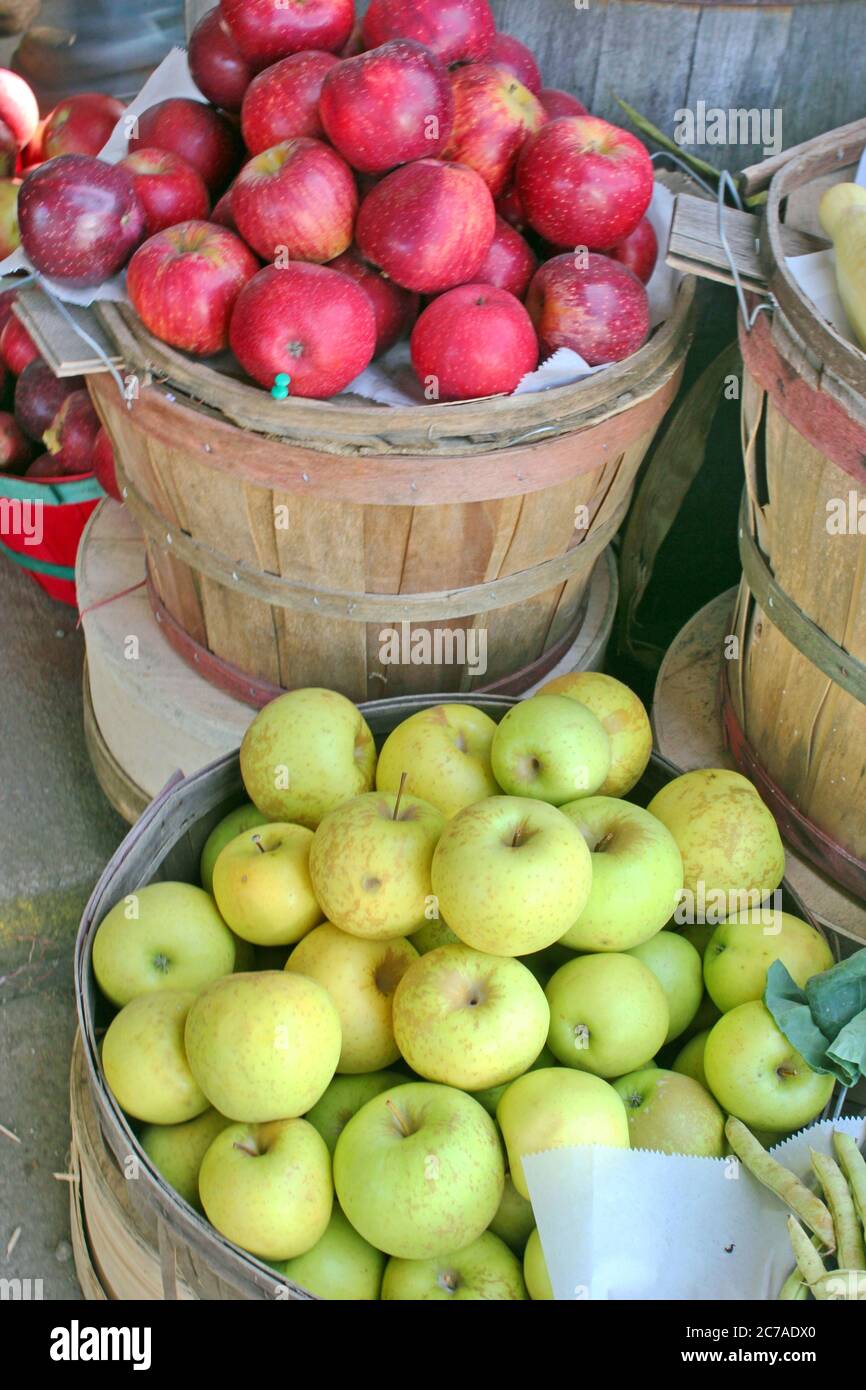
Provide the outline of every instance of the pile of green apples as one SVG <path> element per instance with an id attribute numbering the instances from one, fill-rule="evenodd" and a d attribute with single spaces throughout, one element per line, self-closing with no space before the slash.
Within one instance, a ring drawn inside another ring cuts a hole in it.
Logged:
<path id="1" fill-rule="evenodd" d="M 777 909 L 755 909 L 781 883 L 785 856 L 774 820 L 747 779 L 725 770 L 692 771 L 674 779 L 644 808 L 626 799 L 646 769 L 653 741 L 645 709 L 631 690 L 608 675 L 584 672 L 561 677 L 509 710 L 499 724 L 469 704 L 442 704 L 414 714 L 393 730 L 379 752 L 361 712 L 338 692 L 302 688 L 279 697 L 254 717 L 240 748 L 241 773 L 249 799 L 212 830 L 201 856 L 201 886 L 157 881 L 118 903 L 99 925 L 91 952 L 95 978 L 116 1012 L 101 1047 L 105 1079 L 159 1173 L 227 1238 L 319 1297 L 338 1299 L 550 1299 L 553 1295 L 532 1211 L 523 1158 L 552 1147 L 592 1145 L 722 1157 L 726 1112 L 764 1132 L 767 1143 L 812 1121 L 829 1099 L 833 1078 L 813 1073 L 780 1032 L 762 1001 L 769 964 L 780 958 L 799 984 L 834 963 L 826 941 L 811 925 Z M 682 905 L 751 894 L 719 923 L 680 920 Z"/>

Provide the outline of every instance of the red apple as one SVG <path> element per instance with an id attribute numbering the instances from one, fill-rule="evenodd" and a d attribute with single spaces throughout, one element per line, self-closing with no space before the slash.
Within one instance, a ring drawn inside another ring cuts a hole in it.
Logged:
<path id="1" fill-rule="evenodd" d="M 144 210 L 146 222 L 146 235 L 150 236 L 163 229 L 190 220 L 207 219 L 210 212 L 210 200 L 207 188 L 200 174 L 180 156 L 165 150 L 142 148 L 126 156 L 119 164 L 130 173 L 136 193 Z"/>
<path id="2" fill-rule="evenodd" d="M 208 219 L 213 223 L 224 227 L 236 233 L 237 229 L 231 210 L 231 197 L 234 184 L 232 183 L 214 206 Z"/>
<path id="3" fill-rule="evenodd" d="M 416 375 L 430 398 L 444 401 L 465 400 L 512 392 L 524 376 L 535 370 L 538 363 L 538 343 L 531 319 L 522 304 L 509 292 L 481 283 L 459 286 L 438 297 L 422 312 L 411 334 L 411 356 Z"/>
<path id="4" fill-rule="evenodd" d="M 91 468 L 97 480 L 107 494 L 119 502 L 123 503 L 123 499 L 116 476 L 116 463 L 114 451 L 111 441 L 105 429 L 101 427 L 98 432 L 94 443 L 91 460 Z"/>
<path id="5" fill-rule="evenodd" d="M 19 191 L 18 211 L 22 245 L 37 272 L 75 286 L 96 286 L 119 270 L 144 235 L 145 216 L 128 171 L 87 155 L 65 155 L 48 161 L 26 176 Z"/>
<path id="6" fill-rule="evenodd" d="M 20 376 L 29 363 L 41 356 L 39 351 L 29 333 L 16 315 L 10 314 L 0 333 L 0 357 L 13 375 Z"/>
<path id="7" fill-rule="evenodd" d="M 539 98 L 547 113 L 549 120 L 553 120 L 561 116 L 580 116 L 589 114 L 588 110 L 583 103 L 571 94 L 560 89 L 552 88 L 543 88 L 539 94 Z"/>
<path id="8" fill-rule="evenodd" d="M 279 257 L 314 262 L 328 262 L 348 248 L 352 238 L 359 197 L 352 171 L 339 154 L 321 141 L 303 137 L 281 143 L 255 157 L 240 171 L 232 191 L 231 210 L 240 234 L 265 261 Z"/>
<path id="9" fill-rule="evenodd" d="M 372 0 L 363 21 L 362 31 L 366 48 L 373 49 L 395 38 L 414 39 L 435 52 L 446 66 L 461 61 L 479 61 L 485 57 L 495 37 L 495 23 L 488 0 Z"/>
<path id="10" fill-rule="evenodd" d="M 35 134 L 40 121 L 37 101 L 32 89 L 26 81 L 16 73 L 4 68 L 0 68 L 0 118 L 11 131 L 19 149 L 27 145 Z"/>
<path id="11" fill-rule="evenodd" d="M 43 440 L 58 465 L 58 473 L 75 474 L 90 471 L 94 447 L 100 428 L 100 423 L 87 390 L 83 389 L 71 393 L 63 402 L 50 425 L 43 434 Z"/>
<path id="12" fill-rule="evenodd" d="M 561 117 L 545 125 L 525 143 L 517 165 L 517 185 L 531 226 L 554 245 L 606 250 L 629 235 L 644 215 L 653 193 L 653 167 L 646 149 L 635 136 L 597 117 Z"/>
<path id="13" fill-rule="evenodd" d="M 370 299 L 363 289 L 343 274 L 328 267 L 299 262 L 280 269 L 271 266 L 260 271 L 241 292 L 231 319 L 230 345 L 245 371 L 265 388 L 271 388 L 280 373 L 290 376 L 290 395 L 324 399 L 341 391 L 368 366 L 376 347 L 376 321 Z"/>
<path id="14" fill-rule="evenodd" d="M 16 173 L 20 151 L 15 137 L 5 121 L 0 120 L 0 177 L 10 178 Z"/>
<path id="15" fill-rule="evenodd" d="M 12 314 L 13 307 L 17 297 L 17 288 L 12 288 L 7 290 L 0 292 L 0 334 L 5 326 L 9 318 Z"/>
<path id="16" fill-rule="evenodd" d="M 54 108 L 45 122 L 42 139 L 42 158 L 46 159 L 68 154 L 98 155 L 109 139 L 113 130 L 125 109 L 124 104 L 111 95 L 92 92 L 72 95 Z"/>
<path id="17" fill-rule="evenodd" d="M 345 58 L 354 57 L 364 51 L 364 44 L 362 30 L 362 25 L 360 20 L 356 20 L 351 33 L 345 44 L 338 52 L 339 58 Z"/>
<path id="18" fill-rule="evenodd" d="M 643 218 L 631 234 L 609 250 L 606 254 L 623 264 L 633 271 L 644 284 L 648 282 L 656 265 L 658 254 L 658 243 L 654 229 L 648 219 Z"/>
<path id="19" fill-rule="evenodd" d="M 513 184 L 495 200 L 496 213 L 517 230 L 522 230 L 527 224 L 527 220 L 521 199 L 517 188 Z"/>
<path id="20" fill-rule="evenodd" d="M 402 287 L 429 295 L 473 280 L 488 253 L 495 229 L 495 215 L 492 197 L 481 176 L 463 165 L 428 159 L 406 165 L 385 177 L 362 201 L 356 226 L 356 244 L 363 257 Z"/>
<path id="21" fill-rule="evenodd" d="M 20 246 L 20 232 L 18 218 L 18 201 L 20 181 L 11 179 L 0 179 L 0 257 L 6 257 Z"/>
<path id="22" fill-rule="evenodd" d="M 0 470 L 18 471 L 33 458 L 33 445 L 29 438 L 24 434 L 15 418 L 10 412 L 0 410 Z"/>
<path id="23" fill-rule="evenodd" d="M 546 120 L 543 108 L 530 91 L 509 72 L 499 66 L 483 63 L 459 67 L 451 76 L 455 107 L 453 130 L 444 157 L 468 165 L 483 177 L 495 198 L 504 192 L 511 180 L 518 155 L 527 138 L 542 127 Z"/>
<path id="24" fill-rule="evenodd" d="M 419 296 L 398 286 L 364 261 L 355 247 L 353 247 L 329 263 L 329 268 L 340 271 L 356 282 L 367 293 L 373 308 L 376 321 L 376 344 L 374 356 L 378 356 L 391 347 L 416 320 L 419 308 Z"/>
<path id="25" fill-rule="evenodd" d="M 232 232 L 208 222 L 189 221 L 160 232 L 144 243 L 131 259 L 127 273 L 127 289 L 133 305 L 145 326 L 157 337 L 177 347 L 200 356 L 212 355 L 227 345 L 229 319 L 242 287 L 257 273 L 259 263 L 245 244 Z"/>
<path id="26" fill-rule="evenodd" d="M 510 72 L 531 92 L 537 96 L 542 89 L 542 77 L 535 57 L 531 50 L 519 40 L 505 33 L 497 33 L 485 58 L 486 63 L 494 63 Z"/>
<path id="27" fill-rule="evenodd" d="M 14 403 L 15 418 L 20 426 L 30 438 L 41 442 L 45 430 L 50 426 L 65 398 L 72 393 L 85 388 L 85 382 L 82 376 L 58 378 L 43 359 L 37 358 L 26 367 L 16 383 Z"/>
<path id="28" fill-rule="evenodd" d="M 254 155 L 296 136 L 319 137 L 324 134 L 319 112 L 319 99 L 325 78 L 331 69 L 340 66 L 340 60 L 332 53 L 313 51 L 292 55 L 266 69 L 253 79 L 244 97 L 241 113 L 241 127 L 244 141 L 250 153 Z"/>
<path id="29" fill-rule="evenodd" d="M 188 98 L 169 98 L 149 108 L 138 118 L 136 135 L 129 141 L 129 152 L 144 148 L 159 148 L 179 155 L 198 171 L 211 192 L 221 191 L 234 173 L 241 159 L 241 144 L 237 132 L 225 116 L 204 103 Z"/>
<path id="30" fill-rule="evenodd" d="M 28 171 L 44 161 L 43 139 L 46 120 L 41 120 L 33 136 L 26 146 L 20 152 L 21 167 L 23 171 Z"/>
<path id="31" fill-rule="evenodd" d="M 56 459 L 50 452 L 45 452 L 34 460 L 25 471 L 25 476 L 29 478 L 46 480 L 55 479 L 63 475 Z"/>
<path id="32" fill-rule="evenodd" d="M 522 301 L 538 264 L 536 256 L 520 233 L 501 217 L 497 217 L 495 234 L 486 258 L 475 278 L 479 282 L 507 291 Z"/>
<path id="33" fill-rule="evenodd" d="M 562 347 L 571 348 L 591 366 L 623 360 L 642 346 L 649 334 L 649 307 L 645 289 L 633 271 L 604 255 L 588 254 L 586 268 L 579 268 L 579 259 L 571 252 L 547 261 L 537 272 L 530 286 L 526 305 L 537 331 L 543 354 L 547 355 Z"/>
<path id="34" fill-rule="evenodd" d="M 312 49 L 339 52 L 350 38 L 355 23 L 354 0 L 220 0 L 221 13 L 242 54 L 257 69 L 263 68 L 291 54 Z"/>
<path id="35" fill-rule="evenodd" d="M 190 73 L 197 87 L 212 104 L 234 114 L 240 112 L 243 98 L 256 70 L 242 54 L 217 5 L 205 14 L 196 25 L 189 39 L 188 50 Z"/>

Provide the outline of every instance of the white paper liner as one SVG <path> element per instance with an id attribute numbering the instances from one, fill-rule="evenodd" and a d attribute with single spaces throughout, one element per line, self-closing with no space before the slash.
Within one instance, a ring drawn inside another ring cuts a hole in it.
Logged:
<path id="1" fill-rule="evenodd" d="M 859 351 L 863 351 L 857 340 L 838 295 L 835 267 L 835 251 L 831 248 L 817 252 L 786 258 L 786 263 L 798 287 L 811 301 L 819 314 L 827 320 L 835 330 Z M 863 149 L 854 182 L 866 187 L 866 149 Z"/>

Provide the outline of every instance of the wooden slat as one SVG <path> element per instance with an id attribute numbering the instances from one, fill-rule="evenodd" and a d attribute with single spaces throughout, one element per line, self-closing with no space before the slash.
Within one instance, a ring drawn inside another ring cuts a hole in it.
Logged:
<path id="1" fill-rule="evenodd" d="M 726 284 L 734 283 L 727 254 L 719 236 L 717 204 L 712 200 L 680 192 L 676 197 L 666 260 L 673 267 Z M 768 290 L 758 244 L 760 220 L 756 215 L 726 207 L 724 215 L 725 231 L 742 284 L 747 291 L 766 294 Z M 782 230 L 782 241 L 786 255 L 794 256 L 825 249 L 829 244 L 825 239 L 785 226 Z"/>
<path id="2" fill-rule="evenodd" d="M 93 311 L 73 304 L 65 304 L 66 311 L 75 323 L 99 345 L 103 353 L 103 358 L 75 331 L 57 305 L 39 287 L 33 286 L 19 290 L 13 310 L 33 338 L 41 353 L 58 377 L 107 372 L 110 364 L 119 370 L 123 365 L 123 360 L 111 338 Z"/>

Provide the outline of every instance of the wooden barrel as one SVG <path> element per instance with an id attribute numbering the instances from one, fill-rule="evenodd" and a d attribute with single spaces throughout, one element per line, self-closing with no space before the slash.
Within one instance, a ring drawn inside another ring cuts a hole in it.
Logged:
<path id="1" fill-rule="evenodd" d="M 856 896 L 866 899 L 866 499 L 866 357 L 820 316 L 798 288 L 785 261 L 780 239 L 780 209 L 786 204 L 786 223 L 810 231 L 817 230 L 816 206 L 827 184 L 851 177 L 864 143 L 866 123 L 842 140 L 834 133 L 782 167 L 772 181 L 760 239 L 775 309 L 760 315 L 749 333 L 741 323 L 740 338 L 745 368 L 742 405 L 746 487 L 738 537 L 744 572 L 733 627 L 740 649 L 727 664 L 723 692 L 727 736 L 737 764 L 757 781 L 791 844 Z"/>

